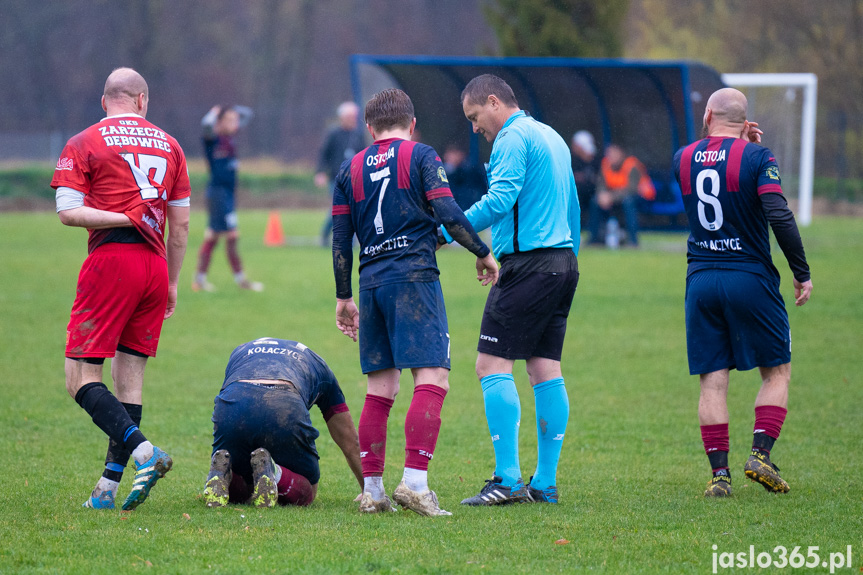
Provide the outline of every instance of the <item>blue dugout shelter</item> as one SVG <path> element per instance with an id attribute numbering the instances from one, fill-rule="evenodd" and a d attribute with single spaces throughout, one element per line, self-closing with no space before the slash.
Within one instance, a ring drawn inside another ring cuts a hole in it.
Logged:
<path id="1" fill-rule="evenodd" d="M 414 103 L 421 140 L 441 151 L 450 143 L 462 145 L 476 161 L 487 162 L 491 145 L 473 133 L 461 110 L 460 93 L 469 80 L 480 74 L 491 73 L 502 77 L 513 89 L 521 107 L 556 130 L 568 141 L 577 130 L 585 129 L 594 134 L 600 152 L 609 143 L 618 143 L 645 163 L 657 188 L 657 200 L 643 204 L 643 213 L 675 217 L 683 212 L 680 194 L 671 170 L 671 158 L 678 148 L 697 139 L 707 98 L 714 91 L 725 86 L 715 69 L 698 63 L 683 61 L 645 61 L 614 59 L 532 58 L 492 58 L 360 55 L 351 58 L 352 89 L 355 99 L 361 106 L 375 93 L 388 87 L 399 87 L 409 94 Z"/>

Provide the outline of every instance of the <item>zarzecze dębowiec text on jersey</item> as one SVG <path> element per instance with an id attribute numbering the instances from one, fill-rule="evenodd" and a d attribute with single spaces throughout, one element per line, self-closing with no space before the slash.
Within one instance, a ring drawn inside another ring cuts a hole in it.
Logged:
<path id="1" fill-rule="evenodd" d="M 191 192 L 184 153 L 175 139 L 140 116 L 133 114 L 124 114 L 106 118 L 71 138 L 61 153 L 51 184 L 52 188 L 67 187 L 85 194 L 84 205 L 96 209 L 126 214 L 146 241 L 160 256 L 165 257 L 164 231 L 167 202 L 189 197 Z M 88 248 L 91 253 L 111 230 L 89 230 Z"/>

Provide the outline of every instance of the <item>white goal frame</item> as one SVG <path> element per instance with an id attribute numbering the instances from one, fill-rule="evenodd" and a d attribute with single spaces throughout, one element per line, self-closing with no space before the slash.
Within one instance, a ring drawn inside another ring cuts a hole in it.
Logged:
<path id="1" fill-rule="evenodd" d="M 799 179 L 798 218 L 801 225 L 808 226 L 812 220 L 812 202 L 813 194 L 815 134 L 817 95 L 817 75 L 810 73 L 722 73 L 722 81 L 728 86 L 749 87 L 798 87 L 803 89 Z"/>

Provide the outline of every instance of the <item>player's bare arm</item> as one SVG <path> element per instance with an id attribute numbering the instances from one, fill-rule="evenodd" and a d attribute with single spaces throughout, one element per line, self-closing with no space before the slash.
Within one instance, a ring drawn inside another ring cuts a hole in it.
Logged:
<path id="1" fill-rule="evenodd" d="M 346 411 L 334 415 L 326 422 L 328 427 L 329 432 L 333 440 L 342 451 L 350 468 L 362 489 L 363 481 L 358 434 L 350 413 Z"/>
<path id="2" fill-rule="evenodd" d="M 86 206 L 63 210 L 57 213 L 62 224 L 72 227 L 79 227 L 93 230 L 114 228 L 121 227 L 133 227 L 131 220 L 125 214 L 101 210 Z"/>
<path id="3" fill-rule="evenodd" d="M 179 277 L 187 245 L 190 210 L 188 206 L 167 206 L 168 235 L 166 243 L 169 280 L 169 290 L 167 306 L 165 313 L 165 320 L 173 315 L 177 302 Z"/>

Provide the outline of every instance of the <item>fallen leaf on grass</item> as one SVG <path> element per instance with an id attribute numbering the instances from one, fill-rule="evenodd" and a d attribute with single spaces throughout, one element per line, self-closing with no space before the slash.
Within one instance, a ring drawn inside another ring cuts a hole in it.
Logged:
<path id="1" fill-rule="evenodd" d="M 191 518 L 189 514 L 187 513 L 183 513 L 183 517 L 187 520 L 191 520 Z"/>
<path id="2" fill-rule="evenodd" d="M 565 545 L 570 543 L 570 541 L 562 538 L 555 541 L 555 544 L 560 545 Z"/>

